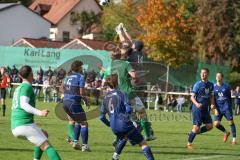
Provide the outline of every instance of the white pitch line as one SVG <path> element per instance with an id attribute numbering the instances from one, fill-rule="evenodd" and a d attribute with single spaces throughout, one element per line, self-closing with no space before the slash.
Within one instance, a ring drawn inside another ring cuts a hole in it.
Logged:
<path id="1" fill-rule="evenodd" d="M 181 159 L 184 160 L 204 160 L 216 158 L 225 157 L 222 155 L 213 155 L 215 156 L 211 156 L 199 157 L 193 158 Z"/>

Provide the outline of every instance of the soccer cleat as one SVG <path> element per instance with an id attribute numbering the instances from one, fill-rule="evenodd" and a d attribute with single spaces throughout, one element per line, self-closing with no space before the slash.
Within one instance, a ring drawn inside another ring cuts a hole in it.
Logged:
<path id="1" fill-rule="evenodd" d="M 72 144 L 73 144 L 73 141 L 69 138 L 71 137 L 67 137 L 66 139 L 67 143 Z"/>
<path id="2" fill-rule="evenodd" d="M 224 134 L 223 142 L 226 142 L 227 141 L 230 134 L 230 132 L 228 132 Z"/>
<path id="3" fill-rule="evenodd" d="M 156 139 L 156 137 L 155 137 L 152 135 L 148 137 L 145 137 L 145 140 L 148 141 L 152 141 Z"/>
<path id="4" fill-rule="evenodd" d="M 119 155 L 116 153 L 114 153 L 112 157 L 112 160 L 119 160 L 120 155 Z"/>
<path id="5" fill-rule="evenodd" d="M 188 150 L 192 150 L 193 149 L 192 144 L 187 144 L 187 148 Z"/>
<path id="6" fill-rule="evenodd" d="M 80 150 L 81 147 L 79 143 L 80 142 L 74 141 L 72 145 L 72 147 L 76 150 Z"/>
<path id="7" fill-rule="evenodd" d="M 91 152 L 91 151 L 88 145 L 87 144 L 83 144 L 82 147 L 82 152 Z"/>
<path id="8" fill-rule="evenodd" d="M 238 143 L 236 141 L 232 141 L 232 145 L 236 145 Z"/>

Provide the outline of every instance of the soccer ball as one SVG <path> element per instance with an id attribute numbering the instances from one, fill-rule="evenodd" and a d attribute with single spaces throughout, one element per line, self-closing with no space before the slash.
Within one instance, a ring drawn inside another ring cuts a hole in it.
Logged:
<path id="1" fill-rule="evenodd" d="M 109 0 L 100 0 L 99 3 L 101 6 L 105 6 L 111 1 Z"/>

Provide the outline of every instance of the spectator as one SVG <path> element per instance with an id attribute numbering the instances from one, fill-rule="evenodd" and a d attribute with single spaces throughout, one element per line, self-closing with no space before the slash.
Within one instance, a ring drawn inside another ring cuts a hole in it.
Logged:
<path id="1" fill-rule="evenodd" d="M 240 87 L 238 86 L 237 86 L 234 94 L 235 98 L 234 97 L 235 111 L 235 115 L 239 115 L 240 101 Z"/>
<path id="2" fill-rule="evenodd" d="M 85 88 L 84 86 L 85 90 L 85 95 L 86 97 L 90 97 L 91 94 L 92 84 L 89 78 L 87 78 L 85 84 Z"/>
<path id="3" fill-rule="evenodd" d="M 10 77 L 11 72 L 11 68 L 8 66 L 6 66 L 6 72 Z"/>
<path id="4" fill-rule="evenodd" d="M 50 95 L 51 91 L 50 84 L 51 79 L 52 78 L 48 77 L 44 80 L 43 84 L 43 88 L 44 100 L 44 104 L 45 102 L 49 103 L 50 101 Z"/>
<path id="5" fill-rule="evenodd" d="M 12 84 L 13 80 L 11 75 L 9 74 L 11 73 L 7 73 L 8 76 L 6 77 L 8 77 L 7 82 L 7 86 L 8 88 L 7 89 L 9 98 L 11 99 L 12 97 L 12 91 L 13 85 Z"/>
<path id="6" fill-rule="evenodd" d="M 11 75 L 12 73 L 13 82 L 18 83 L 19 82 L 18 71 L 18 70 L 14 64 L 11 72 L 12 72 Z"/>
<path id="7" fill-rule="evenodd" d="M 184 102 L 185 104 L 185 99 L 182 95 L 179 95 L 178 99 L 177 97 L 177 112 L 182 112 L 183 110 L 182 109 Z"/>
<path id="8" fill-rule="evenodd" d="M 159 110 L 160 107 L 158 106 L 160 105 L 159 102 L 163 103 L 160 101 L 162 101 L 162 97 L 161 97 L 160 93 L 156 93 L 155 96 L 156 94 L 155 105 L 154 109 L 156 110 Z M 161 90 L 158 84 L 154 85 L 151 89 L 151 91 L 161 92 Z"/>
<path id="9" fill-rule="evenodd" d="M 169 110 L 169 107 L 171 107 L 171 112 L 175 111 L 174 110 L 174 108 L 177 104 L 177 103 L 176 99 L 174 95 L 170 95 L 169 97 L 168 95 L 168 99 L 167 103 L 168 101 L 167 106 L 166 112 L 170 111 Z"/>
<path id="10" fill-rule="evenodd" d="M 51 93 L 53 97 L 53 100 L 56 104 L 58 101 L 58 90 L 59 92 L 58 87 L 57 77 L 53 76 L 50 82 L 51 88 Z"/>
<path id="11" fill-rule="evenodd" d="M 37 72 L 38 79 L 41 81 L 43 81 L 43 77 L 44 71 L 43 71 L 41 66 L 40 66 Z"/>
<path id="12" fill-rule="evenodd" d="M 58 80 L 60 80 L 64 79 L 64 78 L 66 75 L 66 71 L 62 68 L 61 68 L 57 71 L 57 75 L 56 75 Z"/>
<path id="13" fill-rule="evenodd" d="M 37 78 L 34 80 L 33 84 L 37 85 L 37 86 L 34 87 L 34 92 L 36 96 L 36 100 L 39 100 L 40 96 L 41 90 L 42 87 L 38 85 L 41 85 L 43 84 L 43 83 L 41 75 L 37 74 Z"/>
<path id="14" fill-rule="evenodd" d="M 92 94 L 94 97 L 96 105 L 99 105 L 100 91 L 102 82 L 100 81 L 102 80 L 95 80 L 93 83 Z"/>
<path id="15" fill-rule="evenodd" d="M 46 72 L 46 76 L 50 78 L 51 79 L 54 74 L 54 73 L 51 68 L 51 66 L 49 66 L 49 68 Z"/>

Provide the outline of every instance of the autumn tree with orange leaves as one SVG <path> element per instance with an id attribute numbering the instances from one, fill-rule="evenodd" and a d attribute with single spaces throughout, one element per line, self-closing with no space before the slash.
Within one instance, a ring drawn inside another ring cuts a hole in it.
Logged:
<path id="1" fill-rule="evenodd" d="M 171 65 L 172 66 L 178 66 L 191 61 L 194 57 L 194 50 L 193 46 L 194 42 L 194 37 L 196 30 L 193 20 L 192 15 L 186 14 L 187 9 L 186 4 L 182 1 L 170 0 L 166 2 L 162 0 L 148 0 L 147 2 L 139 7 L 138 13 L 137 20 L 144 31 L 140 38 L 143 40 L 149 50 L 150 50 L 149 57 L 157 61 L 161 61 Z"/>

